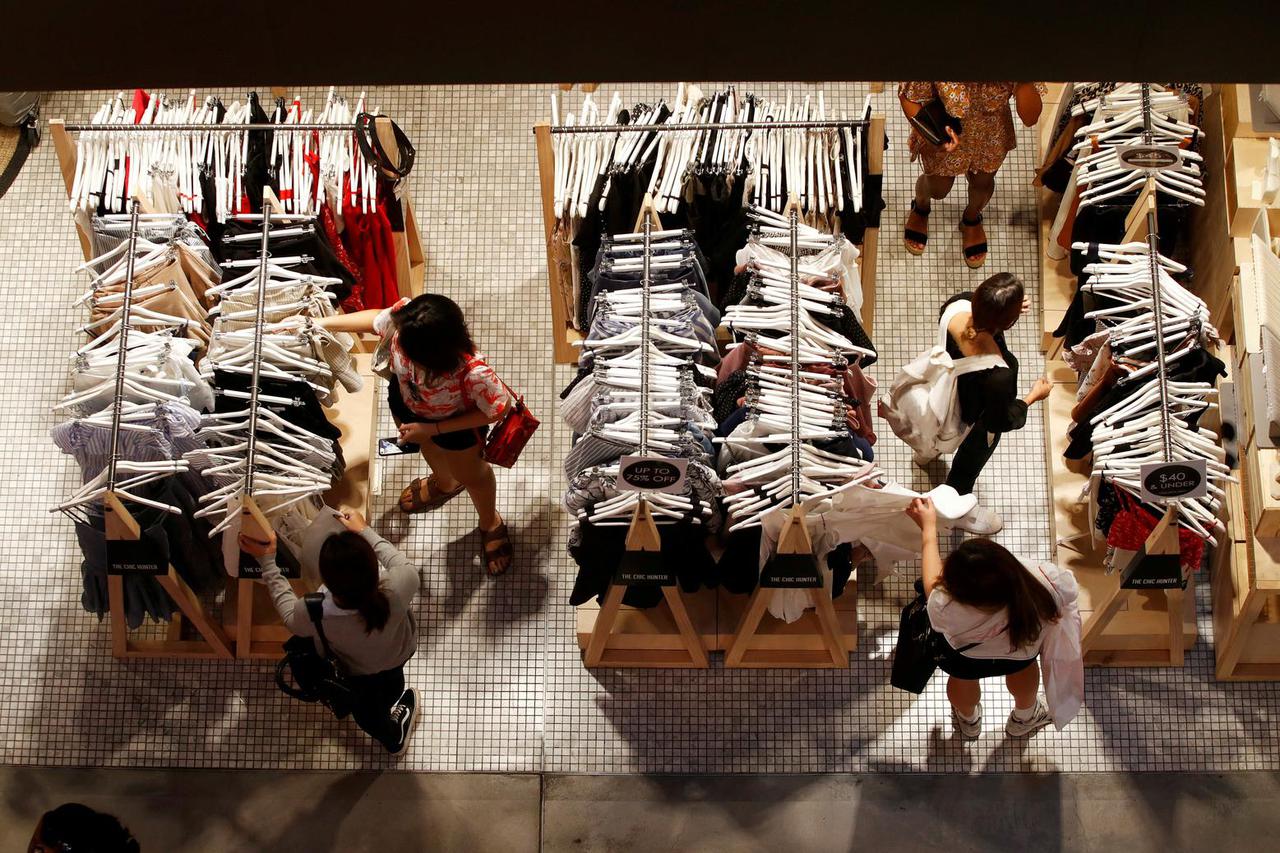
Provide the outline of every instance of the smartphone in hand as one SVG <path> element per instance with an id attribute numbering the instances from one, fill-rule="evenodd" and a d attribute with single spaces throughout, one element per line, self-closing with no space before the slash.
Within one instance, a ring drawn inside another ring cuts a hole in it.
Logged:
<path id="1" fill-rule="evenodd" d="M 417 454 L 420 450 L 419 444 L 414 443 L 400 444 L 398 436 L 378 438 L 378 453 L 379 457 L 387 457 L 405 454 Z"/>

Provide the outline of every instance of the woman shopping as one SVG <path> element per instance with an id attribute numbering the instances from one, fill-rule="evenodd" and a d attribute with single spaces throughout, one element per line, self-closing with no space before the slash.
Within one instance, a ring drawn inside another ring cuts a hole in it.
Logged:
<path id="1" fill-rule="evenodd" d="M 1081 621 L 1077 603 L 1078 588 L 1072 574 L 1046 562 L 1028 566 L 1000 545 L 985 539 L 967 540 L 943 561 L 939 552 L 936 512 L 928 497 L 914 500 L 906 513 L 920 526 L 922 537 L 922 580 L 931 630 L 939 635 L 939 667 L 948 674 L 947 691 L 954 726 L 965 738 L 978 738 L 982 729 L 981 678 L 1003 677 L 1015 704 L 1004 730 L 1011 737 L 1025 737 L 1052 722 L 1062 729 L 1077 713 L 1083 701 L 1083 666 L 1080 643 Z M 1047 702 L 1039 698 L 1041 668 L 1043 664 Z"/>
<path id="2" fill-rule="evenodd" d="M 1004 335 L 1029 308 L 1022 282 L 1010 273 L 999 273 L 987 279 L 974 292 L 955 295 L 942 306 L 940 316 L 952 315 L 947 324 L 946 350 L 953 359 L 977 355 L 999 355 L 1005 365 L 967 373 L 955 379 L 961 420 L 971 428 L 956 450 L 946 482 L 962 495 L 972 494 L 978 476 L 991 457 L 1003 434 L 1020 429 L 1025 425 L 1029 406 L 1048 398 L 1053 386 L 1045 377 L 1038 378 L 1025 396 L 1019 398 L 1017 391 L 1018 361 L 1008 348 Z M 978 535 L 991 535 L 1002 529 L 1003 522 L 995 512 L 980 505 L 971 515 L 956 525 Z"/>
<path id="3" fill-rule="evenodd" d="M 1041 115 L 1044 84 L 1028 82 L 904 82 L 899 89 L 899 100 L 908 119 L 916 120 L 923 109 L 938 113 L 945 133 L 941 144 L 931 144 L 916 128 L 912 130 L 908 144 L 913 159 L 920 158 L 922 167 L 904 229 L 904 242 L 910 254 L 923 254 L 928 238 L 928 222 L 932 202 L 947 197 L 957 177 L 965 176 L 968 186 L 968 198 L 960 220 L 964 261 L 971 270 L 982 267 L 989 249 L 983 223 L 983 211 L 994 193 L 996 175 L 1008 152 L 1016 147 L 1016 136 L 1009 101 L 1015 99 L 1018 115 L 1025 126 L 1033 126 Z"/>
<path id="4" fill-rule="evenodd" d="M 373 332 L 383 338 L 374 367 L 389 379 L 389 404 L 403 445 L 417 445 L 430 468 L 429 476 L 414 479 L 401 493 L 399 507 L 408 514 L 436 509 L 466 490 L 478 513 L 483 561 L 490 576 L 506 573 L 512 561 L 513 549 L 505 521 L 496 508 L 496 480 L 491 466 L 483 457 L 484 442 L 490 425 L 498 421 L 515 400 L 474 345 L 460 307 L 441 294 L 424 294 L 411 300 L 403 299 L 385 310 L 368 310 L 325 318 L 320 322 L 330 330 L 360 333 Z"/>
<path id="5" fill-rule="evenodd" d="M 329 535 L 319 547 L 318 565 L 324 597 L 321 624 L 326 642 L 342 667 L 355 695 L 351 713 L 358 726 L 394 754 L 402 751 L 409 740 L 419 710 L 416 690 L 405 688 L 404 665 L 416 651 L 416 628 L 410 608 L 420 588 L 420 572 L 402 553 L 368 527 L 363 517 L 352 509 L 337 515 L 347 530 Z M 276 540 L 274 531 L 266 542 L 240 535 L 240 548 L 258 560 L 275 607 L 288 630 L 296 636 L 316 638 L 317 654 L 325 653 L 316 628 L 303 600 L 296 596 L 275 562 Z"/>

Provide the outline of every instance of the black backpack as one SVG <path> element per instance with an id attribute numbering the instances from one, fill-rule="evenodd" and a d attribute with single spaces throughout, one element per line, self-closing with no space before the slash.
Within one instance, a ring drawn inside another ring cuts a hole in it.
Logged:
<path id="1" fill-rule="evenodd" d="M 304 596 L 306 609 L 319 637 L 324 654 L 317 654 L 312 637 L 292 637 L 283 644 L 285 655 L 276 667 L 276 683 L 280 690 L 293 698 L 310 703 L 320 702 L 330 708 L 336 718 L 342 719 L 349 715 L 354 703 L 354 693 L 327 641 L 322 622 L 324 594 L 310 593 Z M 289 684 L 286 672 L 291 674 L 296 687 Z"/>

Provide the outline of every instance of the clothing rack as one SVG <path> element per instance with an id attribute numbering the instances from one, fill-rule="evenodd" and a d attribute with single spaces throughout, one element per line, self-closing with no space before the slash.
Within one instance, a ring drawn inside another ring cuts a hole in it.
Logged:
<path id="1" fill-rule="evenodd" d="M 814 610 L 821 651 L 805 648 L 810 642 L 802 642 L 799 648 L 781 648 L 759 634 L 761 623 L 777 588 L 764 586 L 763 581 L 752 594 L 726 651 L 725 665 L 736 668 L 771 668 L 781 666 L 848 668 L 850 650 L 830 591 L 819 586 L 809 587 L 808 591 Z M 790 293 L 790 330 L 791 340 L 789 366 L 791 377 L 791 505 L 776 549 L 779 555 L 814 558 L 802 497 L 801 409 L 800 320 L 799 226 L 800 208 L 798 197 L 793 192 L 785 213 L 789 223 Z M 854 594 L 851 587 L 846 594 Z"/>
<path id="2" fill-rule="evenodd" d="M 628 648 L 629 642 L 620 638 L 615 633 L 627 585 L 616 581 L 610 583 L 604 602 L 590 626 L 583 657 L 586 667 L 609 666 L 655 668 L 709 668 L 708 652 L 701 633 L 695 626 L 682 592 L 672 579 L 662 585 L 663 599 L 670 613 L 673 632 L 647 632 L 648 647 Z M 643 235 L 641 291 L 639 408 L 640 416 L 638 456 L 649 456 L 650 401 L 651 293 L 652 234 L 661 227 L 650 196 L 645 197 L 636 227 Z M 645 495 L 641 491 L 632 515 L 625 542 L 625 550 L 630 553 L 661 554 L 661 535 Z"/>
<path id="3" fill-rule="evenodd" d="M 205 610 L 202 601 L 170 564 L 156 573 L 156 580 L 177 606 L 179 612 L 174 614 L 162 639 L 134 639 L 126 622 L 124 577 L 110 570 L 112 543 L 136 542 L 141 539 L 141 527 L 124 502 L 132 499 L 118 489 L 119 442 L 129 335 L 132 321 L 134 274 L 141 203 L 135 198 L 130 204 L 130 225 L 127 241 L 126 270 L 120 319 L 120 327 L 110 433 L 110 453 L 107 464 L 105 491 L 102 496 L 108 556 L 108 585 L 112 654 L 119 659 L 146 658 L 229 659 L 233 657 L 231 642 L 222 629 Z M 199 638 L 184 637 L 183 616 L 197 633 Z"/>
<path id="4" fill-rule="evenodd" d="M 67 190 L 71 194 L 76 178 L 78 153 L 71 133 L 147 134 L 159 132 L 182 133 L 236 133 L 250 131 L 289 133 L 315 132 L 329 134 L 359 131 L 356 123 L 309 122 L 292 124 L 256 123 L 210 124 L 182 122 L 138 125 L 85 122 L 67 122 L 62 119 L 50 119 L 49 129 Z M 404 231 L 392 231 L 395 253 L 396 279 L 400 296 L 411 298 L 424 292 L 426 261 L 412 199 L 406 188 L 402 187 L 398 193 L 403 213 Z M 376 116 L 373 121 L 373 132 L 396 167 L 400 166 L 400 152 L 391 118 L 387 116 Z M 83 227 L 77 222 L 77 232 L 86 261 L 91 255 L 91 244 Z M 142 202 L 144 213 L 150 209 L 150 203 L 144 198 Z M 359 146 L 353 146 L 358 157 Z"/>
<path id="5" fill-rule="evenodd" d="M 883 171 L 884 116 L 873 115 L 868 119 L 817 121 L 723 122 L 641 125 L 599 125 L 569 126 L 547 122 L 536 123 L 532 129 L 535 139 L 547 261 L 553 357 L 556 364 L 571 364 L 576 360 L 575 343 L 582 340 L 582 333 L 574 328 L 564 294 L 571 289 L 571 272 L 563 267 L 556 241 L 557 219 L 555 209 L 556 156 L 554 138 L 558 136 L 586 134 L 695 132 L 722 130 L 753 130 L 764 131 L 793 129 L 836 130 L 849 128 L 862 130 L 868 154 L 868 175 L 879 178 Z M 876 250 L 878 241 L 878 227 L 867 227 L 861 249 L 860 275 L 863 295 L 863 326 L 871 334 L 875 307 Z"/>
<path id="6" fill-rule="evenodd" d="M 1050 337 L 1075 293 L 1076 279 L 1065 259 L 1057 260 L 1047 253 L 1052 242 L 1051 227 L 1058 208 L 1057 197 L 1045 191 L 1041 206 L 1042 262 L 1045 300 L 1044 328 L 1048 375 L 1059 387 L 1047 402 L 1044 421 L 1055 563 L 1074 572 L 1081 586 L 1081 607 L 1085 620 L 1082 642 L 1087 664 L 1119 666 L 1181 666 L 1196 636 L 1194 575 L 1188 576 L 1188 588 L 1124 588 L 1124 572 L 1108 573 L 1103 565 L 1107 545 L 1095 543 L 1092 507 L 1078 500 L 1091 475 L 1088 465 L 1063 458 L 1062 452 L 1076 400 L 1077 373 L 1056 358 L 1061 340 Z M 1161 289 L 1156 179 L 1150 174 L 1125 220 L 1125 233 L 1118 243 L 1146 243 L 1146 265 L 1150 272 L 1156 350 L 1153 358 L 1158 400 L 1157 444 L 1153 445 L 1155 458 L 1173 462 L 1187 458 L 1174 447 L 1175 417 L 1171 404 L 1165 334 L 1170 334 L 1162 306 L 1168 297 Z M 1178 500 L 1165 500 L 1165 512 L 1128 569 L 1136 569 L 1143 558 L 1179 559 Z M 1161 146 L 1153 127 L 1152 86 L 1144 83 L 1131 88 L 1129 96 L 1141 113 L 1137 143 Z M 1216 171 L 1206 144 L 1203 177 L 1209 208 L 1214 205 Z M 1191 234 L 1191 246 L 1211 240 L 1212 218 L 1201 216 Z M 1197 267 L 1197 289 L 1212 293 L 1214 282 L 1203 282 Z M 1210 303 L 1207 319 L 1222 316 L 1216 305 Z M 1230 495 L 1230 480 L 1223 481 Z"/>
<path id="7" fill-rule="evenodd" d="M 601 125 L 579 126 L 567 125 L 547 126 L 550 134 L 608 133 L 685 132 L 713 130 L 756 130 L 761 131 L 795 129 L 825 129 L 830 130 L 848 128 L 870 129 L 877 119 L 866 120 L 798 121 L 732 122 L 684 123 L 648 125 Z M 535 125 L 535 135 L 539 126 Z"/>
<path id="8" fill-rule="evenodd" d="M 1149 208 L 1145 216 L 1147 251 L 1152 294 L 1161 440 L 1161 457 L 1166 464 L 1174 458 L 1170 419 L 1170 400 L 1165 347 L 1157 221 L 1153 196 L 1147 196 Z M 1131 600 L 1133 591 L 1121 581 L 1110 596 L 1103 600 L 1082 635 L 1082 648 L 1087 654 L 1122 608 Z M 1145 555 L 1178 558 L 1180 548 L 1176 501 L 1169 501 L 1163 516 L 1144 545 Z M 1180 588 L 1163 589 L 1168 620 L 1168 644 L 1169 664 L 1176 666 L 1182 665 L 1186 646 L 1183 633 L 1184 590 Z M 1143 84 L 1143 95 L 1146 124 L 1149 131 L 1149 88 Z M 1144 554 L 1140 553 L 1132 559 L 1135 564 L 1144 559 Z"/>

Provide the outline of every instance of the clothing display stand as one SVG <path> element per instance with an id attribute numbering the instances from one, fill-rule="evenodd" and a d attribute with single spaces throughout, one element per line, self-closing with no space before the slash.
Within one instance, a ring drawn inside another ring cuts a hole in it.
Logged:
<path id="1" fill-rule="evenodd" d="M 598 611 L 584 605 L 578 611 L 591 617 L 584 647 L 584 664 L 590 668 L 601 666 L 654 668 L 708 668 L 709 660 L 703 635 L 696 627 L 673 575 L 662 586 L 665 614 L 660 607 L 644 610 L 630 608 L 625 624 L 618 624 L 627 585 L 616 578 L 609 585 L 603 604 Z M 662 228 L 651 195 L 645 196 L 635 230 L 644 234 L 643 249 L 642 304 L 640 328 L 640 440 L 637 456 L 649 456 L 648 434 L 650 419 L 648 405 L 651 320 L 649 313 L 651 233 Z M 631 555 L 646 553 L 661 555 L 661 534 L 645 496 L 641 491 L 632 515 L 625 542 L 625 551 Z M 584 626 L 580 619 L 578 632 L 581 644 Z"/>
<path id="2" fill-rule="evenodd" d="M 1089 476 L 1061 455 L 1071 423 L 1071 412 L 1076 390 L 1075 374 L 1061 362 L 1051 362 L 1048 373 L 1058 387 L 1050 398 L 1045 420 L 1046 450 L 1050 465 L 1051 526 L 1056 563 L 1074 573 L 1081 587 L 1082 645 L 1086 664 L 1114 666 L 1183 666 L 1186 651 L 1196 640 L 1194 573 L 1188 573 L 1186 589 L 1139 590 L 1121 587 L 1122 570 L 1108 575 L 1102 566 L 1106 550 L 1106 542 L 1096 542 L 1088 506 L 1077 500 Z M 1159 300 L 1159 278 L 1154 269 L 1158 254 L 1154 191 L 1141 192 L 1127 220 L 1125 241 L 1146 241 L 1153 260 L 1153 292 Z M 1178 528 L 1174 521 L 1175 507 L 1171 505 L 1146 541 L 1144 549 L 1148 555 L 1175 555 L 1179 554 Z M 1162 401 L 1168 399 L 1164 360 L 1163 331 L 1156 331 L 1155 340 Z M 1161 409 L 1166 436 L 1169 406 L 1164 404 Z"/>
<path id="3" fill-rule="evenodd" d="M 269 538 L 273 529 L 271 523 L 254 498 L 254 460 L 257 438 L 256 424 L 259 408 L 262 333 L 272 215 L 285 215 L 284 209 L 270 187 L 263 187 L 262 231 L 258 277 L 257 312 L 255 318 L 255 341 L 248 403 L 249 423 L 244 484 L 240 500 L 240 531 L 247 537 L 263 541 Z M 237 577 L 228 580 L 228 596 L 223 609 L 223 622 L 235 642 L 236 657 L 242 659 L 278 659 L 281 645 L 290 636 L 268 598 L 266 587 L 255 578 Z M 301 595 L 311 591 L 303 580 L 294 578 L 289 581 L 296 594 Z"/>
<path id="4" fill-rule="evenodd" d="M 77 148 L 70 134 L 75 132 L 107 130 L 117 133 L 144 133 L 148 132 L 205 134 L 212 132 L 271 131 L 287 129 L 294 132 L 350 130 L 356 132 L 355 125 L 324 123 L 306 123 L 282 125 L 264 124 L 195 124 L 95 125 L 91 123 L 68 124 L 64 119 L 50 119 L 49 131 L 68 193 L 72 191 L 77 165 Z M 425 273 L 425 257 L 410 196 L 402 183 L 396 190 L 403 209 L 405 231 L 392 231 L 396 254 L 397 285 L 401 297 L 413 297 L 423 293 Z M 380 116 L 374 119 L 374 129 L 388 154 L 398 162 L 399 151 L 390 117 Z M 77 232 L 86 260 L 92 255 L 89 237 L 78 222 Z M 148 200 L 142 198 L 144 208 L 149 207 Z"/>
<path id="5" fill-rule="evenodd" d="M 702 123 L 695 125 L 654 125 L 607 127 L 553 126 L 546 121 L 533 126 L 536 148 L 547 260 L 553 338 L 552 343 L 554 361 L 559 364 L 569 364 L 577 361 L 573 343 L 582 339 L 582 334 L 573 327 L 563 295 L 565 284 L 562 279 L 565 272 L 557 255 L 554 239 L 558 222 L 554 208 L 556 169 L 554 135 L 583 133 L 684 132 L 724 129 L 763 129 L 766 125 L 729 122 Z M 880 176 L 883 171 L 884 116 L 873 116 L 867 120 L 771 122 L 769 128 L 789 128 L 831 129 L 854 127 L 865 129 L 863 144 L 867 145 L 869 175 Z M 863 297 L 863 324 L 869 335 L 872 331 L 875 301 L 876 253 L 879 227 L 868 227 L 861 246 L 860 275 Z"/>
<path id="6" fill-rule="evenodd" d="M 126 622 L 124 579 L 120 573 L 109 573 L 107 578 L 112 635 L 112 655 L 118 658 L 183 658 L 228 659 L 233 656 L 231 642 L 218 624 L 206 612 L 201 601 L 170 564 L 155 577 L 177 606 L 163 639 L 132 639 Z M 120 336 L 110 436 L 110 452 L 104 496 L 104 522 L 108 553 L 112 543 L 138 541 L 141 537 L 141 528 L 124 503 L 128 497 L 116 491 L 121 412 L 131 318 L 138 221 L 142 203 L 135 198 L 131 205 L 131 220 L 128 241 L 127 268 L 120 319 Z M 198 639 L 184 638 L 184 618 L 199 635 Z"/>
<path id="7" fill-rule="evenodd" d="M 854 613 L 854 644 L 848 644 L 829 589 L 817 586 L 807 588 L 814 610 L 806 613 L 783 634 L 761 626 L 777 587 L 765 586 L 763 576 L 738 622 L 726 652 L 725 665 L 734 668 L 802 667 L 825 668 L 846 668 L 849 662 L 849 651 L 856 643 L 856 609 Z M 777 551 L 780 555 L 813 557 L 813 548 L 805 519 L 805 509 L 801 500 L 801 449 L 799 312 L 800 294 L 798 231 L 800 212 L 799 200 L 793 193 L 784 213 L 790 223 L 791 342 L 790 361 L 792 398 L 791 425 L 791 450 L 792 504 L 782 528 Z M 856 601 L 856 579 L 852 578 L 843 598 Z"/>

